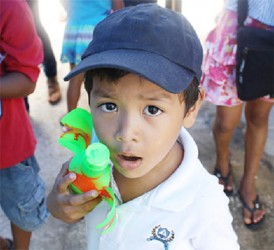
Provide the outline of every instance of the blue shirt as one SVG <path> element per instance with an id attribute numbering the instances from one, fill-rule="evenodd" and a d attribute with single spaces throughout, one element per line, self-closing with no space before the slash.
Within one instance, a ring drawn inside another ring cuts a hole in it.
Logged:
<path id="1" fill-rule="evenodd" d="M 66 2 L 67 16 L 67 23 L 72 26 L 75 25 L 95 25 L 102 20 L 107 16 L 110 14 L 112 6 L 111 0 L 69 0 Z"/>

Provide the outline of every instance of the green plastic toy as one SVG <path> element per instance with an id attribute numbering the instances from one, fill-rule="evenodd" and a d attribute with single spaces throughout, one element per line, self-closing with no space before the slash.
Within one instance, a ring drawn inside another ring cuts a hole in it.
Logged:
<path id="1" fill-rule="evenodd" d="M 116 220 L 115 195 L 110 185 L 111 173 L 111 169 L 109 163 L 110 153 L 107 147 L 101 143 L 96 143 L 90 144 L 92 136 L 92 132 L 93 127 L 91 114 L 87 111 L 81 108 L 76 108 L 67 114 L 62 118 L 61 123 L 66 127 L 67 131 L 62 134 L 58 140 L 59 144 L 71 150 L 75 155 L 72 159 L 68 168 L 69 172 L 74 172 L 76 175 L 76 180 L 70 184 L 71 191 L 78 194 L 92 190 L 97 190 L 100 196 L 110 205 L 111 209 L 108 214 L 106 219 L 101 223 L 96 226 L 96 228 L 103 228 L 105 233 L 110 231 L 115 226 Z"/>

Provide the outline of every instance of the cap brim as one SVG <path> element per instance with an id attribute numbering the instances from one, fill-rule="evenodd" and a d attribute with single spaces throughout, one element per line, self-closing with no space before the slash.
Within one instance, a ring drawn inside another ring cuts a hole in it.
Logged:
<path id="1" fill-rule="evenodd" d="M 77 65 L 73 69 L 64 79 L 66 81 L 81 73 L 91 69 L 102 68 L 115 68 L 128 71 L 139 75 L 161 87 L 171 93 L 179 93 L 186 89 L 195 76 L 193 72 L 182 66 L 180 66 L 173 62 L 157 54 L 139 50 L 117 49 L 115 50 L 109 50 L 93 54 L 85 58 Z"/>

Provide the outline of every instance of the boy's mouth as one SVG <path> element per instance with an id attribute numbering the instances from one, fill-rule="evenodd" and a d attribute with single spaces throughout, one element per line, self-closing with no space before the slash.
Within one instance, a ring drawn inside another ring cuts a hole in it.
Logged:
<path id="1" fill-rule="evenodd" d="M 140 157 L 135 156 L 131 155 L 120 154 L 117 156 L 117 160 L 121 168 L 122 167 L 124 169 L 131 170 L 135 169 L 139 167 L 142 161 L 142 158 Z"/>
<path id="2" fill-rule="evenodd" d="M 121 155 L 120 157 L 128 161 L 135 161 L 141 158 L 139 157 L 133 156 L 129 156 Z"/>

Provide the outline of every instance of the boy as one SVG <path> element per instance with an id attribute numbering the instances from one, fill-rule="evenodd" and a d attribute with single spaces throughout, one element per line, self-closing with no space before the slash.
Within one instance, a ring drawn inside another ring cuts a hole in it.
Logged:
<path id="1" fill-rule="evenodd" d="M 5 214 L 11 222 L 13 241 L 0 237 L 0 249 L 29 249 L 30 242 L 32 231 L 44 223 L 48 216 L 45 199 L 45 188 L 44 183 L 39 175 L 39 167 L 34 155 L 36 141 L 28 115 L 26 111 L 23 98 L 33 92 L 40 72 L 39 65 L 43 59 L 43 54 L 41 42 L 35 31 L 32 15 L 26 1 L 17 0 L 13 1 L 1 1 L 0 16 L 0 28 L 1 32 L 0 47 L 0 102 L 1 106 L 0 127 L 0 204 Z"/>
<path id="2" fill-rule="evenodd" d="M 122 9 L 109 16 L 95 28 L 93 40 L 82 57 L 82 62 L 65 78 L 68 79 L 82 72 L 86 72 L 85 86 L 89 94 L 91 111 L 93 117 L 95 130 L 99 140 L 109 148 L 113 165 L 113 176 L 111 184 L 117 199 L 117 223 L 113 230 L 107 234 L 102 234 L 101 230 L 96 230 L 96 224 L 104 219 L 109 207 L 97 197 L 97 193 L 93 190 L 81 195 L 73 195 L 69 193 L 68 186 L 75 178 L 74 174 L 66 174 L 67 163 L 64 165 L 48 198 L 48 208 L 55 217 L 70 223 L 78 221 L 86 214 L 88 249 L 116 249 L 239 249 L 236 236 L 231 225 L 232 218 L 228 208 L 228 200 L 224 195 L 216 179 L 205 170 L 198 159 L 198 151 L 195 143 L 184 127 L 190 127 L 194 123 L 203 95 L 199 91 L 198 84 L 201 74 L 202 48 L 195 32 L 187 20 L 180 14 L 153 4 L 148 4 Z"/>

